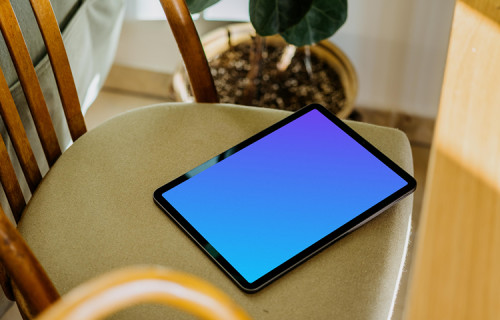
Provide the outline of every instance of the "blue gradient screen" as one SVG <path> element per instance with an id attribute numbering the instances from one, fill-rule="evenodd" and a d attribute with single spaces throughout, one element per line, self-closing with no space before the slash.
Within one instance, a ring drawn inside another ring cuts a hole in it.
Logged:
<path id="1" fill-rule="evenodd" d="M 408 183 L 317 110 L 312 110 L 252 144 L 167 191 L 162 195 L 250 284 L 326 236 L 406 185 Z"/>

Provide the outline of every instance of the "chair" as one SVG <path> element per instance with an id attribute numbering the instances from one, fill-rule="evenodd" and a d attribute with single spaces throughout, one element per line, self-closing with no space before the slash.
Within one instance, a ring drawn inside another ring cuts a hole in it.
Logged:
<path id="1" fill-rule="evenodd" d="M 330 247 L 257 294 L 249 295 L 240 291 L 152 201 L 152 193 L 159 186 L 288 115 L 285 111 L 242 106 L 216 104 L 217 96 L 199 40 L 184 2 L 180 0 L 161 0 L 187 67 L 197 103 L 166 103 L 123 114 L 84 134 L 83 121 L 72 86 L 59 33 L 47 0 L 31 1 L 41 29 L 57 77 L 61 77 L 60 90 L 70 128 L 76 141 L 61 157 L 54 139 L 30 63 L 23 63 L 28 60 L 8 1 L 2 0 L 0 4 L 0 26 L 5 38 L 9 38 L 13 59 L 20 73 L 28 73 L 21 78 L 26 96 L 32 95 L 32 113 L 38 125 L 51 169 L 43 179 L 38 174 L 8 94 L 0 93 L 2 114 L 23 167 L 35 193 L 26 207 L 5 152 L 0 160 L 2 182 L 9 195 L 9 202 L 19 221 L 18 230 L 45 269 L 47 278 L 33 258 L 23 260 L 17 252 L 30 256 L 27 250 L 10 245 L 1 247 L 0 255 L 8 275 L 15 284 L 16 297 L 24 296 L 27 304 L 18 302 L 26 316 L 36 315 L 57 299 L 56 289 L 63 294 L 82 283 L 115 268 L 137 264 L 155 264 L 192 273 L 218 286 L 256 319 L 348 318 L 387 318 L 392 315 L 405 260 L 410 230 L 412 197 L 407 198 L 359 230 Z M 412 172 L 411 152 L 407 137 L 398 130 L 351 122 L 347 123 L 406 170 Z M 130 310 L 119 315 L 120 319 L 164 318 L 167 311 L 174 319 L 184 316 L 173 311 L 150 307 Z M 23 270 L 35 270 L 32 278 L 39 283 L 37 292 L 30 291 L 23 283 Z M 16 233 L 6 228 L 5 243 L 23 243 L 10 240 Z"/>

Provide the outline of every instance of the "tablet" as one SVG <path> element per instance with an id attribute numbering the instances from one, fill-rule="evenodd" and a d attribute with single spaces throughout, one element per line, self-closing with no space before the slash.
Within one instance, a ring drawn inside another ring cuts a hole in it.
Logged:
<path id="1" fill-rule="evenodd" d="M 320 105 L 310 105 L 200 165 L 156 190 L 153 199 L 185 232 L 240 288 L 247 292 L 255 292 L 344 235 L 358 227 L 413 191 L 416 186 L 416 180 L 332 114 Z"/>

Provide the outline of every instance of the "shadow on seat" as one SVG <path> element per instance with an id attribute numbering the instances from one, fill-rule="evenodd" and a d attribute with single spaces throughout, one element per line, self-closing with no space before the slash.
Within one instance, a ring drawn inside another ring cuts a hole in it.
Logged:
<path id="1" fill-rule="evenodd" d="M 215 284 L 257 319 L 301 319 L 313 317 L 318 319 L 389 318 L 392 314 L 405 260 L 411 217 L 411 196 L 402 201 L 352 235 L 346 237 L 257 294 L 249 295 L 242 292 L 155 206 L 151 198 L 154 189 L 287 116 L 289 112 L 252 107 L 217 104 L 217 96 L 202 47 L 186 6 L 182 0 L 161 1 L 187 67 L 197 104 L 167 103 L 148 107 L 121 115 L 85 134 L 85 128 L 60 34 L 48 0 L 31 0 L 55 72 L 69 127 L 75 142 L 62 156 L 30 61 L 9 1 L 0 1 L 0 27 L 8 45 L 26 95 L 50 168 L 49 173 L 42 179 L 6 84 L 0 75 L 0 110 L 33 196 L 26 206 L 7 152 L 0 141 L 0 177 L 21 234 L 47 272 L 45 273 L 15 229 L 2 213 L 0 257 L 5 268 L 3 286 L 8 296 L 17 300 L 25 317 L 34 317 L 59 298 L 56 289 L 63 294 L 84 282 L 113 269 L 136 264 L 161 265 L 191 273 Z M 408 138 L 400 131 L 360 123 L 346 122 L 409 173 L 413 170 Z M 167 311 L 171 317 L 182 316 L 172 311 L 147 308 L 119 314 L 120 319 L 164 318 Z M 10 282 L 14 283 L 14 295 L 10 287 Z"/>

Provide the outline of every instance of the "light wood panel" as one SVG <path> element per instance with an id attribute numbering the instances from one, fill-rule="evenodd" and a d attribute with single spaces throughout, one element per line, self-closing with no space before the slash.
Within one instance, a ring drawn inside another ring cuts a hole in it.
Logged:
<path id="1" fill-rule="evenodd" d="M 500 0 L 468 0 L 457 2 L 453 24 L 442 94 L 431 156 L 416 255 L 405 314 L 407 319 L 498 319 L 500 314 L 500 94 Z"/>

